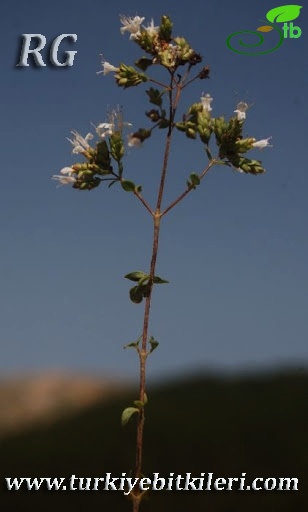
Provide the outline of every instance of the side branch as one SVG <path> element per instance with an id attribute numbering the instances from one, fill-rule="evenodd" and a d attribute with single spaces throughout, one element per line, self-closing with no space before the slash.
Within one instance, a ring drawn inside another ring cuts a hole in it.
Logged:
<path id="1" fill-rule="evenodd" d="M 134 191 L 134 195 L 138 198 L 148 211 L 151 215 L 153 218 L 155 214 L 154 212 L 150 207 L 146 201 L 140 194 L 138 191 Z"/>
<path id="2" fill-rule="evenodd" d="M 185 196 L 189 194 L 189 193 L 193 188 L 194 187 L 189 187 L 172 202 L 160 215 L 162 217 L 167 213 L 182 200 Z M 211 161 L 208 165 L 202 172 L 200 176 L 200 182 L 208 172 L 212 166 L 216 164 L 216 160 L 211 160 Z"/>

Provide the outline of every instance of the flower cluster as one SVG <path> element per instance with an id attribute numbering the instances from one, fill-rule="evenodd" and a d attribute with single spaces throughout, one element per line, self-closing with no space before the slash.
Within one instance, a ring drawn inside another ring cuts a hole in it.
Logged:
<path id="1" fill-rule="evenodd" d="M 78 163 L 62 169 L 59 175 L 53 175 L 52 178 L 58 181 L 60 185 L 70 184 L 75 188 L 81 190 L 90 190 L 96 187 L 103 181 L 110 181 L 112 185 L 116 181 L 121 181 L 123 169 L 122 161 L 125 151 L 123 139 L 123 129 L 127 127 L 132 127 L 131 123 L 124 122 L 122 110 L 118 108 L 109 112 L 106 122 L 94 126 L 98 141 L 94 147 L 90 146 L 89 141 L 94 140 L 94 134 L 88 133 L 85 138 L 76 131 L 72 131 L 72 138 L 67 138 L 73 147 L 72 154 L 82 154 L 86 159 L 86 163 Z M 113 167 L 111 164 L 111 158 L 118 164 L 118 172 L 114 171 Z M 109 174 L 109 178 L 105 177 Z"/>
<path id="2" fill-rule="evenodd" d="M 146 91 L 151 107 L 145 114 L 152 127 L 143 127 L 128 134 L 127 147 L 140 147 L 146 139 L 150 138 L 154 129 L 168 129 L 170 134 L 175 127 L 191 139 L 199 138 L 204 145 L 208 159 L 213 160 L 210 145 L 213 134 L 218 148 L 217 163 L 230 166 L 240 172 L 254 174 L 259 174 L 265 172 L 260 161 L 246 158 L 243 154 L 252 149 L 262 149 L 271 146 L 269 138 L 257 140 L 253 137 L 243 137 L 243 128 L 249 106 L 243 101 L 237 104 L 233 117 L 228 120 L 223 117 L 212 117 L 213 97 L 208 93 L 202 95 L 198 103 L 193 103 L 180 121 L 175 120 L 175 109 L 163 106 L 163 101 L 168 92 L 175 98 L 192 80 L 209 78 L 209 66 L 205 66 L 191 79 L 187 78 L 193 67 L 202 62 L 202 58 L 183 37 L 173 37 L 172 32 L 173 24 L 168 16 L 162 16 L 160 25 L 155 25 L 153 18 L 146 26 L 142 16 L 129 17 L 121 16 L 121 34 L 129 34 L 129 39 L 135 42 L 148 56 L 142 56 L 134 63 L 141 71 L 132 66 L 122 63 L 117 67 L 102 58 L 102 70 L 97 73 L 105 75 L 113 73 L 117 86 L 125 88 L 136 86 L 149 81 L 158 84 L 160 88 L 151 87 Z M 122 111 L 118 108 L 109 113 L 106 121 L 94 126 L 98 141 L 94 147 L 89 144 L 94 138 L 92 132 L 83 137 L 77 131 L 72 131 L 72 138 L 68 139 L 73 147 L 73 154 L 82 154 L 86 159 L 86 163 L 79 163 L 62 169 L 59 174 L 52 177 L 61 184 L 71 184 L 73 188 L 89 190 L 99 185 L 102 181 L 110 181 L 109 186 L 119 180 L 124 190 L 132 191 L 137 190 L 132 182 L 123 185 L 123 165 L 122 160 L 125 153 L 125 145 L 123 139 L 123 129 L 133 125 L 123 121 Z M 160 65 L 167 69 L 172 81 L 165 85 L 148 76 L 146 72 L 153 65 Z M 178 66 L 188 66 L 182 76 L 178 71 Z M 111 164 L 112 159 L 117 163 L 118 171 L 114 170 Z M 197 185 L 195 175 L 191 184 Z"/>
<path id="3" fill-rule="evenodd" d="M 143 71 L 153 64 L 159 64 L 173 71 L 179 67 L 188 63 L 191 67 L 202 61 L 201 55 L 194 51 L 188 42 L 182 37 L 172 37 L 172 22 L 168 16 L 162 16 L 161 25 L 155 26 L 153 18 L 147 27 L 142 24 L 145 18 L 138 16 L 132 17 L 120 16 L 120 20 L 123 26 L 120 28 L 121 34 L 130 33 L 129 39 L 134 41 L 139 45 L 141 49 L 149 54 L 149 58 L 141 57 L 136 63 L 137 67 Z M 138 85 L 148 80 L 147 76 L 143 73 L 141 73 L 131 66 L 127 66 L 123 64 L 115 66 L 102 58 L 102 71 L 98 72 L 105 75 L 114 71 L 117 85 L 125 88 Z M 200 79 L 208 77 L 208 68 L 204 68 L 203 72 L 199 74 Z"/>
<path id="4" fill-rule="evenodd" d="M 237 115 L 228 121 L 223 117 L 212 118 L 210 112 L 213 110 L 211 104 L 213 99 L 208 93 L 200 98 L 200 102 L 192 105 L 185 116 L 183 121 L 176 124 L 177 129 L 184 132 L 188 138 L 196 139 L 197 134 L 206 145 L 206 148 L 209 158 L 211 154 L 209 147 L 209 143 L 212 133 L 214 133 L 219 151 L 219 155 L 220 163 L 231 166 L 239 172 L 254 174 L 259 174 L 265 172 L 260 161 L 243 158 L 241 155 L 254 148 L 262 149 L 266 147 L 270 147 L 269 141 L 271 137 L 257 141 L 254 137 L 243 138 L 242 131 L 248 105 L 241 101 L 234 112 Z"/>

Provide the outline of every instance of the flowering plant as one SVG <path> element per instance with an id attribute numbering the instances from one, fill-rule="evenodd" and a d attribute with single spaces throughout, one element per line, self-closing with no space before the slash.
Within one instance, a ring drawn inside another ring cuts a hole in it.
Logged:
<path id="1" fill-rule="evenodd" d="M 70 184 L 74 188 L 80 190 L 92 190 L 107 181 L 109 187 L 115 184 L 120 185 L 124 191 L 132 193 L 146 209 L 153 221 L 153 240 L 149 271 L 131 271 L 124 277 L 135 284 L 129 291 L 130 300 L 136 304 L 144 303 L 144 311 L 142 335 L 136 340 L 124 346 L 136 349 L 140 367 L 139 395 L 132 405 L 126 408 L 122 414 L 122 422 L 124 426 L 135 414 L 137 419 L 137 429 L 135 475 L 138 480 L 142 474 L 142 458 L 145 412 L 147 402 L 146 387 L 146 365 L 148 357 L 157 348 L 158 343 L 153 336 L 149 336 L 148 332 L 153 285 L 169 282 L 155 274 L 161 222 L 164 216 L 190 193 L 198 187 L 205 176 L 216 165 L 224 165 L 242 173 L 256 175 L 264 173 L 264 169 L 260 161 L 243 156 L 251 149 L 269 147 L 270 137 L 258 141 L 253 137 L 244 136 L 243 132 L 248 106 L 245 102 L 240 102 L 229 119 L 211 116 L 213 98 L 208 94 L 202 94 L 199 102 L 193 103 L 178 120 L 177 115 L 182 91 L 195 80 L 204 80 L 209 78 L 210 69 L 208 65 L 197 68 L 202 62 L 202 58 L 183 37 L 173 37 L 172 32 L 172 22 L 168 16 L 162 16 L 160 25 L 155 26 L 153 19 L 147 26 L 143 25 L 144 17 L 136 16 L 132 18 L 121 16 L 122 26 L 120 30 L 122 34 L 129 33 L 129 39 L 136 43 L 147 56 L 142 55 L 135 63 L 135 67 L 122 63 L 116 66 L 102 59 L 102 75 L 113 74 L 116 84 L 124 89 L 150 82 L 151 86 L 145 91 L 150 105 L 150 110 L 146 112 L 148 126 L 129 133 L 127 145 L 131 147 L 139 147 L 149 139 L 155 129 L 165 132 L 162 169 L 159 181 L 159 187 L 155 207 L 151 206 L 142 194 L 142 186 L 131 181 L 124 172 L 125 142 L 123 132 L 125 128 L 130 128 L 131 124 L 123 121 L 122 110 L 118 108 L 109 112 L 107 121 L 94 126 L 97 138 L 95 145 L 89 145 L 94 137 L 91 132 L 84 137 L 73 130 L 72 139 L 68 139 L 73 146 L 73 154 L 82 154 L 85 160 L 62 169 L 59 175 L 52 176 L 61 184 Z M 188 176 L 182 192 L 168 205 L 162 208 L 162 203 L 169 160 L 172 137 L 175 129 L 190 139 L 199 139 L 204 148 L 207 159 L 203 169 L 199 173 L 193 172 Z M 133 511 L 137 512 L 145 492 L 135 488 L 130 494 L 133 505 Z M 166 83 L 162 83 L 154 78 L 148 72 L 159 65 L 165 70 L 167 77 Z M 217 149 L 213 157 L 213 138 Z"/>

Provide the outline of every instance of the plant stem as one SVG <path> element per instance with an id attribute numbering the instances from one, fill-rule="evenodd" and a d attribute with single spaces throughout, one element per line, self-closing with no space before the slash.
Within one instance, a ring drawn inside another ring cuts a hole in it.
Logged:
<path id="1" fill-rule="evenodd" d="M 142 339 L 142 345 L 139 351 L 140 371 L 139 396 L 139 400 L 143 402 L 144 400 L 146 380 L 146 370 L 147 348 L 147 341 L 149 321 L 150 313 L 153 278 L 155 274 L 155 270 L 158 251 L 159 234 L 160 226 L 160 216 L 154 215 L 154 227 L 153 242 L 152 255 L 150 269 L 150 280 L 151 284 L 148 296 L 146 297 L 143 328 Z M 145 422 L 144 408 L 141 408 L 138 418 L 137 431 L 136 456 L 136 478 L 139 478 L 142 472 L 142 460 L 143 442 L 144 420 Z M 139 510 L 139 504 L 137 508 L 133 510 Z"/>
<path id="2" fill-rule="evenodd" d="M 146 361 L 148 356 L 147 345 L 148 332 L 153 283 L 158 252 L 161 217 L 161 212 L 160 212 L 164 189 L 170 151 L 174 116 L 181 90 L 179 86 L 176 89 L 176 94 L 173 102 L 173 87 L 172 89 L 173 74 L 170 81 L 170 87 L 168 91 L 169 95 L 169 108 L 170 112 L 169 125 L 164 154 L 163 163 L 160 182 L 157 199 L 156 210 L 153 216 L 154 229 L 153 234 L 153 240 L 151 261 L 150 266 L 149 291 L 146 297 L 145 304 L 143 327 L 141 348 L 138 350 L 140 369 L 139 394 L 139 400 L 143 403 L 145 398 L 146 376 Z M 144 406 L 139 411 L 137 422 L 136 454 L 135 471 L 135 478 L 140 478 L 142 474 L 143 441 L 145 417 Z M 139 512 L 140 504 L 140 491 L 132 496 L 133 500 L 133 512 Z"/>

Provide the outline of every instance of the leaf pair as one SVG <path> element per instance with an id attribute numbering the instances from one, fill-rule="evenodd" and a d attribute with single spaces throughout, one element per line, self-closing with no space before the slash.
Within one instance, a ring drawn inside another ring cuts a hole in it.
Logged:
<path id="1" fill-rule="evenodd" d="M 158 347 L 159 343 L 157 340 L 156 341 L 152 335 L 149 340 L 149 343 L 151 347 L 149 352 L 147 352 L 147 355 L 151 354 L 154 350 Z M 131 342 L 124 346 L 124 349 L 129 348 L 136 348 L 138 351 L 139 344 L 142 338 L 142 334 L 136 341 Z"/>
<path id="2" fill-rule="evenodd" d="M 135 407 L 129 407 L 125 408 L 123 412 L 122 411 L 121 422 L 122 426 L 124 426 L 128 423 L 130 419 L 135 413 L 139 413 L 142 408 L 146 405 L 148 400 L 146 394 L 144 394 L 144 401 L 136 400 L 133 402 Z"/>
<path id="3" fill-rule="evenodd" d="M 190 176 L 190 180 L 187 180 L 186 183 L 188 188 L 191 189 L 196 189 L 196 186 L 200 185 L 200 179 L 199 175 L 195 173 L 191 173 Z"/>
<path id="4" fill-rule="evenodd" d="M 150 291 L 151 287 L 150 279 L 150 275 L 145 273 L 141 271 L 136 271 L 123 276 L 126 278 L 134 282 L 138 282 L 138 285 L 131 288 L 129 293 L 131 301 L 137 304 L 141 303 L 144 297 L 147 297 Z M 153 284 L 161 284 L 168 283 L 168 281 L 161 278 L 157 276 L 153 276 Z"/>

